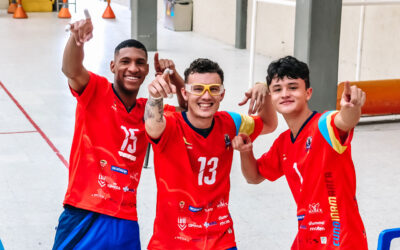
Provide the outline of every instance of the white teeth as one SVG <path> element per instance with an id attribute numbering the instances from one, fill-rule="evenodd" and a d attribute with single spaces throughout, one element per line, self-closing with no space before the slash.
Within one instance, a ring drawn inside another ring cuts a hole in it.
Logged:
<path id="1" fill-rule="evenodd" d="M 129 80 L 135 80 L 140 79 L 138 77 L 130 76 L 125 77 Z"/>
<path id="2" fill-rule="evenodd" d="M 212 103 L 206 103 L 208 104 L 202 103 L 198 105 L 201 107 L 211 107 L 212 105 Z"/>

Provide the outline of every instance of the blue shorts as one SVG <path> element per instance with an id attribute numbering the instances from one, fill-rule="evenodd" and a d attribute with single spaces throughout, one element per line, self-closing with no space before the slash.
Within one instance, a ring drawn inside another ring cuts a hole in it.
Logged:
<path id="1" fill-rule="evenodd" d="M 113 217 L 81 209 L 66 205 L 63 212 L 60 216 L 59 220 L 59 224 L 57 228 L 53 250 L 64 249 L 125 249 L 140 250 L 141 248 L 140 244 L 139 229 L 137 221 L 132 221 Z"/>

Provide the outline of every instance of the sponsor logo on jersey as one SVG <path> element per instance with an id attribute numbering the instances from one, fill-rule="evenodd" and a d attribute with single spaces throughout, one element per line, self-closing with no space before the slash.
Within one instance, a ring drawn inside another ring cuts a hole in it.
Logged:
<path id="1" fill-rule="evenodd" d="M 319 238 L 321 239 L 320 240 L 321 244 L 327 244 L 327 237 L 323 236 Z"/>
<path id="2" fill-rule="evenodd" d="M 287 158 L 286 154 L 284 154 L 283 153 L 282 158 L 284 161 L 288 159 Z"/>
<path id="3" fill-rule="evenodd" d="M 298 222 L 299 221 L 305 220 L 304 219 L 305 215 L 303 214 L 301 215 L 297 215 Z"/>
<path id="4" fill-rule="evenodd" d="M 325 231 L 325 227 L 321 226 L 317 226 L 315 227 L 310 227 L 309 230 L 312 231 Z"/>
<path id="5" fill-rule="evenodd" d="M 301 224 L 299 228 L 302 229 L 307 229 L 307 227 L 305 225 Z"/>
<path id="6" fill-rule="evenodd" d="M 104 176 L 100 174 L 99 173 L 98 180 L 98 184 L 102 187 L 104 187 L 106 184 L 106 176 Z"/>
<path id="7" fill-rule="evenodd" d="M 225 148 L 227 150 L 229 150 L 232 143 L 231 144 L 231 140 L 228 134 L 224 134 Z"/>
<path id="8" fill-rule="evenodd" d="M 190 238 L 182 236 L 183 235 L 178 235 L 180 236 L 175 236 L 174 239 L 178 240 L 187 241 L 185 242 L 190 242 Z"/>
<path id="9" fill-rule="evenodd" d="M 124 188 L 123 186 L 123 191 L 126 192 L 135 192 L 135 189 L 132 189 L 127 186 L 125 186 Z"/>
<path id="10" fill-rule="evenodd" d="M 220 222 L 220 226 L 221 226 L 231 223 L 231 222 L 228 218 L 227 220 Z"/>
<path id="11" fill-rule="evenodd" d="M 309 204 L 309 214 L 323 213 L 322 209 L 320 207 L 320 203 L 311 203 L 313 204 Z"/>
<path id="12" fill-rule="evenodd" d="M 126 175 L 128 174 L 128 170 L 112 165 L 111 168 L 112 171 L 118 172 Z"/>
<path id="13" fill-rule="evenodd" d="M 332 221 L 333 229 L 333 239 L 332 244 L 335 246 L 340 246 L 340 234 L 341 230 L 340 226 L 340 216 L 337 204 L 336 191 L 336 190 L 333 177 L 331 172 L 326 172 L 324 176 L 325 177 L 325 181 L 328 192 L 328 200 L 330 208 L 330 216 Z"/>
<path id="14" fill-rule="evenodd" d="M 186 217 L 178 217 L 178 227 L 179 227 L 181 231 L 185 230 L 185 229 L 187 226 L 187 222 Z"/>
<path id="15" fill-rule="evenodd" d="M 186 146 L 188 149 L 192 149 L 193 148 L 191 143 L 188 142 L 185 137 L 182 137 Z"/>
<path id="16" fill-rule="evenodd" d="M 115 100 L 114 103 L 111 107 L 114 111 L 117 111 L 117 105 Z"/>
<path id="17" fill-rule="evenodd" d="M 220 216 L 219 215 L 218 220 L 223 220 L 228 218 L 228 215 L 223 215 L 225 216 Z"/>
<path id="18" fill-rule="evenodd" d="M 185 204 L 185 202 L 184 201 L 180 201 L 179 204 L 179 206 L 182 210 L 184 208 Z"/>
<path id="19" fill-rule="evenodd" d="M 105 160 L 100 160 L 100 162 L 99 162 L 101 167 L 105 168 L 103 167 L 107 166 L 107 161 Z"/>
<path id="20" fill-rule="evenodd" d="M 204 227 L 208 228 L 209 227 L 217 225 L 217 223 L 218 222 L 214 221 L 209 223 L 207 222 L 204 223 Z"/>
<path id="21" fill-rule="evenodd" d="M 221 199 L 217 205 L 217 208 L 223 208 L 228 206 L 228 203 L 225 202 L 224 199 Z"/>
<path id="22" fill-rule="evenodd" d="M 117 190 L 121 190 L 121 187 L 120 187 L 115 183 L 110 184 L 112 183 L 108 184 L 107 183 L 107 187 L 111 189 Z"/>
<path id="23" fill-rule="evenodd" d="M 204 208 L 200 207 L 197 207 L 189 206 L 189 210 L 192 212 L 198 212 L 202 210 Z"/>
<path id="24" fill-rule="evenodd" d="M 307 224 L 310 226 L 316 226 L 317 225 L 321 226 L 325 225 L 325 221 L 317 221 L 313 222 L 315 221 L 311 221 Z"/>
<path id="25" fill-rule="evenodd" d="M 307 152 L 311 149 L 312 137 L 313 136 L 309 136 L 306 141 L 306 150 Z"/>
<path id="26" fill-rule="evenodd" d="M 130 179 L 134 180 L 138 182 L 139 182 L 139 176 L 138 178 L 139 174 L 140 173 L 135 172 L 137 173 L 131 174 L 130 175 Z"/>
<path id="27" fill-rule="evenodd" d="M 228 232 L 230 235 L 233 231 L 231 228 L 228 228 Z"/>
<path id="28" fill-rule="evenodd" d="M 128 159 L 132 161 L 136 161 L 136 157 L 133 155 L 120 151 L 118 151 L 118 154 L 122 157 Z"/>
<path id="29" fill-rule="evenodd" d="M 190 228 L 197 228 L 201 229 L 202 227 L 203 226 L 195 223 L 189 223 L 188 226 Z"/>

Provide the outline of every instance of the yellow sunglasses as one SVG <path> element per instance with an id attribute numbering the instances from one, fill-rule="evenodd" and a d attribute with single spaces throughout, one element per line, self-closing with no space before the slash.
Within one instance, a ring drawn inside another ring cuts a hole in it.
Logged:
<path id="1" fill-rule="evenodd" d="M 221 95 L 224 91 L 224 86 L 221 84 L 206 84 L 196 83 L 193 83 L 189 84 L 185 84 L 185 90 L 192 94 L 200 96 L 202 95 L 207 91 L 213 96 Z"/>

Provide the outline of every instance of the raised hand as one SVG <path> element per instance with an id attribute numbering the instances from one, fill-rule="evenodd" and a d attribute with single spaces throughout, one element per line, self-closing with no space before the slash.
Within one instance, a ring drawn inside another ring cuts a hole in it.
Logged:
<path id="1" fill-rule="evenodd" d="M 69 29 L 74 38 L 76 43 L 78 46 L 82 46 L 85 42 L 89 41 L 93 36 L 93 26 L 89 12 L 85 8 L 85 19 L 80 20 L 69 25 Z"/>
<path id="2" fill-rule="evenodd" d="M 261 111 L 261 110 L 264 106 L 265 96 L 268 95 L 268 88 L 266 84 L 258 82 L 258 83 L 254 84 L 256 85 L 250 89 L 246 92 L 245 91 L 245 96 L 243 100 L 239 103 L 240 106 L 244 105 L 250 100 L 248 112 L 249 115 L 254 114 Z"/>
<path id="3" fill-rule="evenodd" d="M 340 104 L 341 108 L 361 108 L 364 104 L 366 100 L 366 94 L 359 88 L 356 85 L 350 86 L 350 84 L 347 80 L 344 84 L 344 88 L 341 99 Z"/>
<path id="4" fill-rule="evenodd" d="M 154 99 L 166 98 L 174 93 L 176 93 L 176 87 L 170 82 L 169 75 L 171 74 L 171 70 L 167 68 L 166 68 L 162 74 L 156 76 L 156 78 L 149 84 L 148 88 L 150 96 Z"/>
<path id="5" fill-rule="evenodd" d="M 167 68 L 173 71 L 172 73 L 174 73 L 176 72 L 175 65 L 173 61 L 169 59 L 159 59 L 159 55 L 157 51 L 154 56 L 154 66 L 156 74 L 156 76 L 158 75 L 162 75 Z"/>

